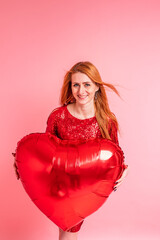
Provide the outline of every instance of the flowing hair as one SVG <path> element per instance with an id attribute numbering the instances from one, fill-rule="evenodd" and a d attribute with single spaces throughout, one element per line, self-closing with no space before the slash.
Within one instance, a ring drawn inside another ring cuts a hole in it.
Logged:
<path id="1" fill-rule="evenodd" d="M 99 73 L 96 67 L 91 63 L 87 61 L 83 62 L 79 62 L 72 67 L 65 75 L 63 85 L 61 90 L 61 94 L 60 101 L 62 105 L 67 105 L 70 103 L 74 102 L 75 100 L 72 94 L 71 85 L 71 78 L 72 74 L 79 72 L 86 74 L 99 88 L 99 89 L 95 94 L 94 104 L 95 110 L 95 114 L 101 133 L 103 138 L 111 139 L 108 129 L 109 121 L 112 120 L 112 121 L 115 125 L 118 131 L 118 122 L 115 116 L 111 111 L 109 107 L 108 101 L 104 86 L 105 86 L 111 89 L 119 96 L 119 93 L 115 87 L 111 84 L 103 82 Z"/>

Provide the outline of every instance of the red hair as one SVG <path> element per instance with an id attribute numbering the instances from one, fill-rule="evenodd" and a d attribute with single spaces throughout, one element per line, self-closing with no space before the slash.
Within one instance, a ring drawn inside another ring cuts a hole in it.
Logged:
<path id="1" fill-rule="evenodd" d="M 103 138 L 111 139 L 108 130 L 109 121 L 111 120 L 115 125 L 118 130 L 118 122 L 115 116 L 111 111 L 109 107 L 108 101 L 105 90 L 104 86 L 105 86 L 111 89 L 119 96 L 119 94 L 116 88 L 111 84 L 106 83 L 102 81 L 101 77 L 96 67 L 91 63 L 87 61 L 83 62 L 79 62 L 72 67 L 65 75 L 63 85 L 61 91 L 61 96 L 60 100 L 62 105 L 66 105 L 74 101 L 74 98 L 72 94 L 71 85 L 71 78 L 72 74 L 79 72 L 86 74 L 99 88 L 99 89 L 96 93 L 95 102 L 94 100 L 95 114 L 96 118 L 100 128 L 101 133 Z"/>

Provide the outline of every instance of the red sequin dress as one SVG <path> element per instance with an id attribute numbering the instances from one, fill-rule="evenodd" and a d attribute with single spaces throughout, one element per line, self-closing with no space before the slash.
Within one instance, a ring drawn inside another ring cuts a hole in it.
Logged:
<path id="1" fill-rule="evenodd" d="M 53 110 L 48 119 L 47 124 L 46 132 L 50 132 L 51 134 L 55 135 L 61 139 L 65 140 L 82 139 L 98 138 L 102 138 L 102 137 L 96 117 L 85 119 L 82 120 L 75 117 L 69 112 L 66 105 L 65 106 L 59 107 L 54 110 Z M 117 144 L 118 144 L 117 130 L 114 123 L 113 122 L 109 122 L 109 124 L 108 128 L 111 139 Z M 67 231 L 71 232 L 75 232 L 79 231 L 83 222 L 82 220 L 80 223 L 68 230 Z"/>

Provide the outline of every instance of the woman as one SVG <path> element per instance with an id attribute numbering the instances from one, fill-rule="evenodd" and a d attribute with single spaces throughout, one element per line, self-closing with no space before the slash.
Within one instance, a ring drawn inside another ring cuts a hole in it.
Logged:
<path id="1" fill-rule="evenodd" d="M 113 85 L 102 82 L 99 72 L 93 64 L 89 62 L 79 62 L 72 67 L 65 75 L 61 93 L 61 104 L 62 106 L 54 110 L 50 115 L 47 122 L 47 127 L 46 132 L 53 134 L 62 139 L 79 139 L 102 138 L 106 138 L 111 140 L 118 144 L 117 132 L 118 128 L 118 124 L 117 120 L 115 116 L 110 110 L 108 103 L 107 97 L 105 91 L 104 86 L 106 86 L 113 90 L 115 93 L 119 95 L 118 91 L 116 89 Z M 67 231 L 59 230 L 59 240 L 77 240 L 77 232 L 79 231 L 83 221 L 78 224 Z M 116 186 L 114 190 L 121 184 L 127 172 L 127 167 L 123 173 L 122 177 L 116 182 Z"/>

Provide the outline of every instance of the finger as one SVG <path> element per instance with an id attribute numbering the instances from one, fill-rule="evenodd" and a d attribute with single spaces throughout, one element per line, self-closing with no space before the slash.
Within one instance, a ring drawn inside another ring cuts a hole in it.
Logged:
<path id="1" fill-rule="evenodd" d="M 16 154 L 16 153 L 12 153 L 12 154 L 15 158 Z"/>
<path id="2" fill-rule="evenodd" d="M 18 180 L 20 177 L 18 172 L 16 170 L 16 176 Z"/>
<path id="3" fill-rule="evenodd" d="M 122 181 L 120 182 L 113 187 L 117 187 L 116 188 L 118 187 L 122 184 Z"/>
<path id="4" fill-rule="evenodd" d="M 15 161 L 13 165 L 14 167 L 15 173 L 18 180 L 20 178 L 17 165 L 16 166 L 16 162 Z"/>
<path id="5" fill-rule="evenodd" d="M 123 172 L 122 176 L 115 182 L 118 182 L 124 180 L 125 176 L 126 177 L 128 173 L 128 168 L 126 168 Z"/>
<path id="6" fill-rule="evenodd" d="M 124 171 L 124 175 L 127 176 L 129 170 L 128 166 Z"/>

